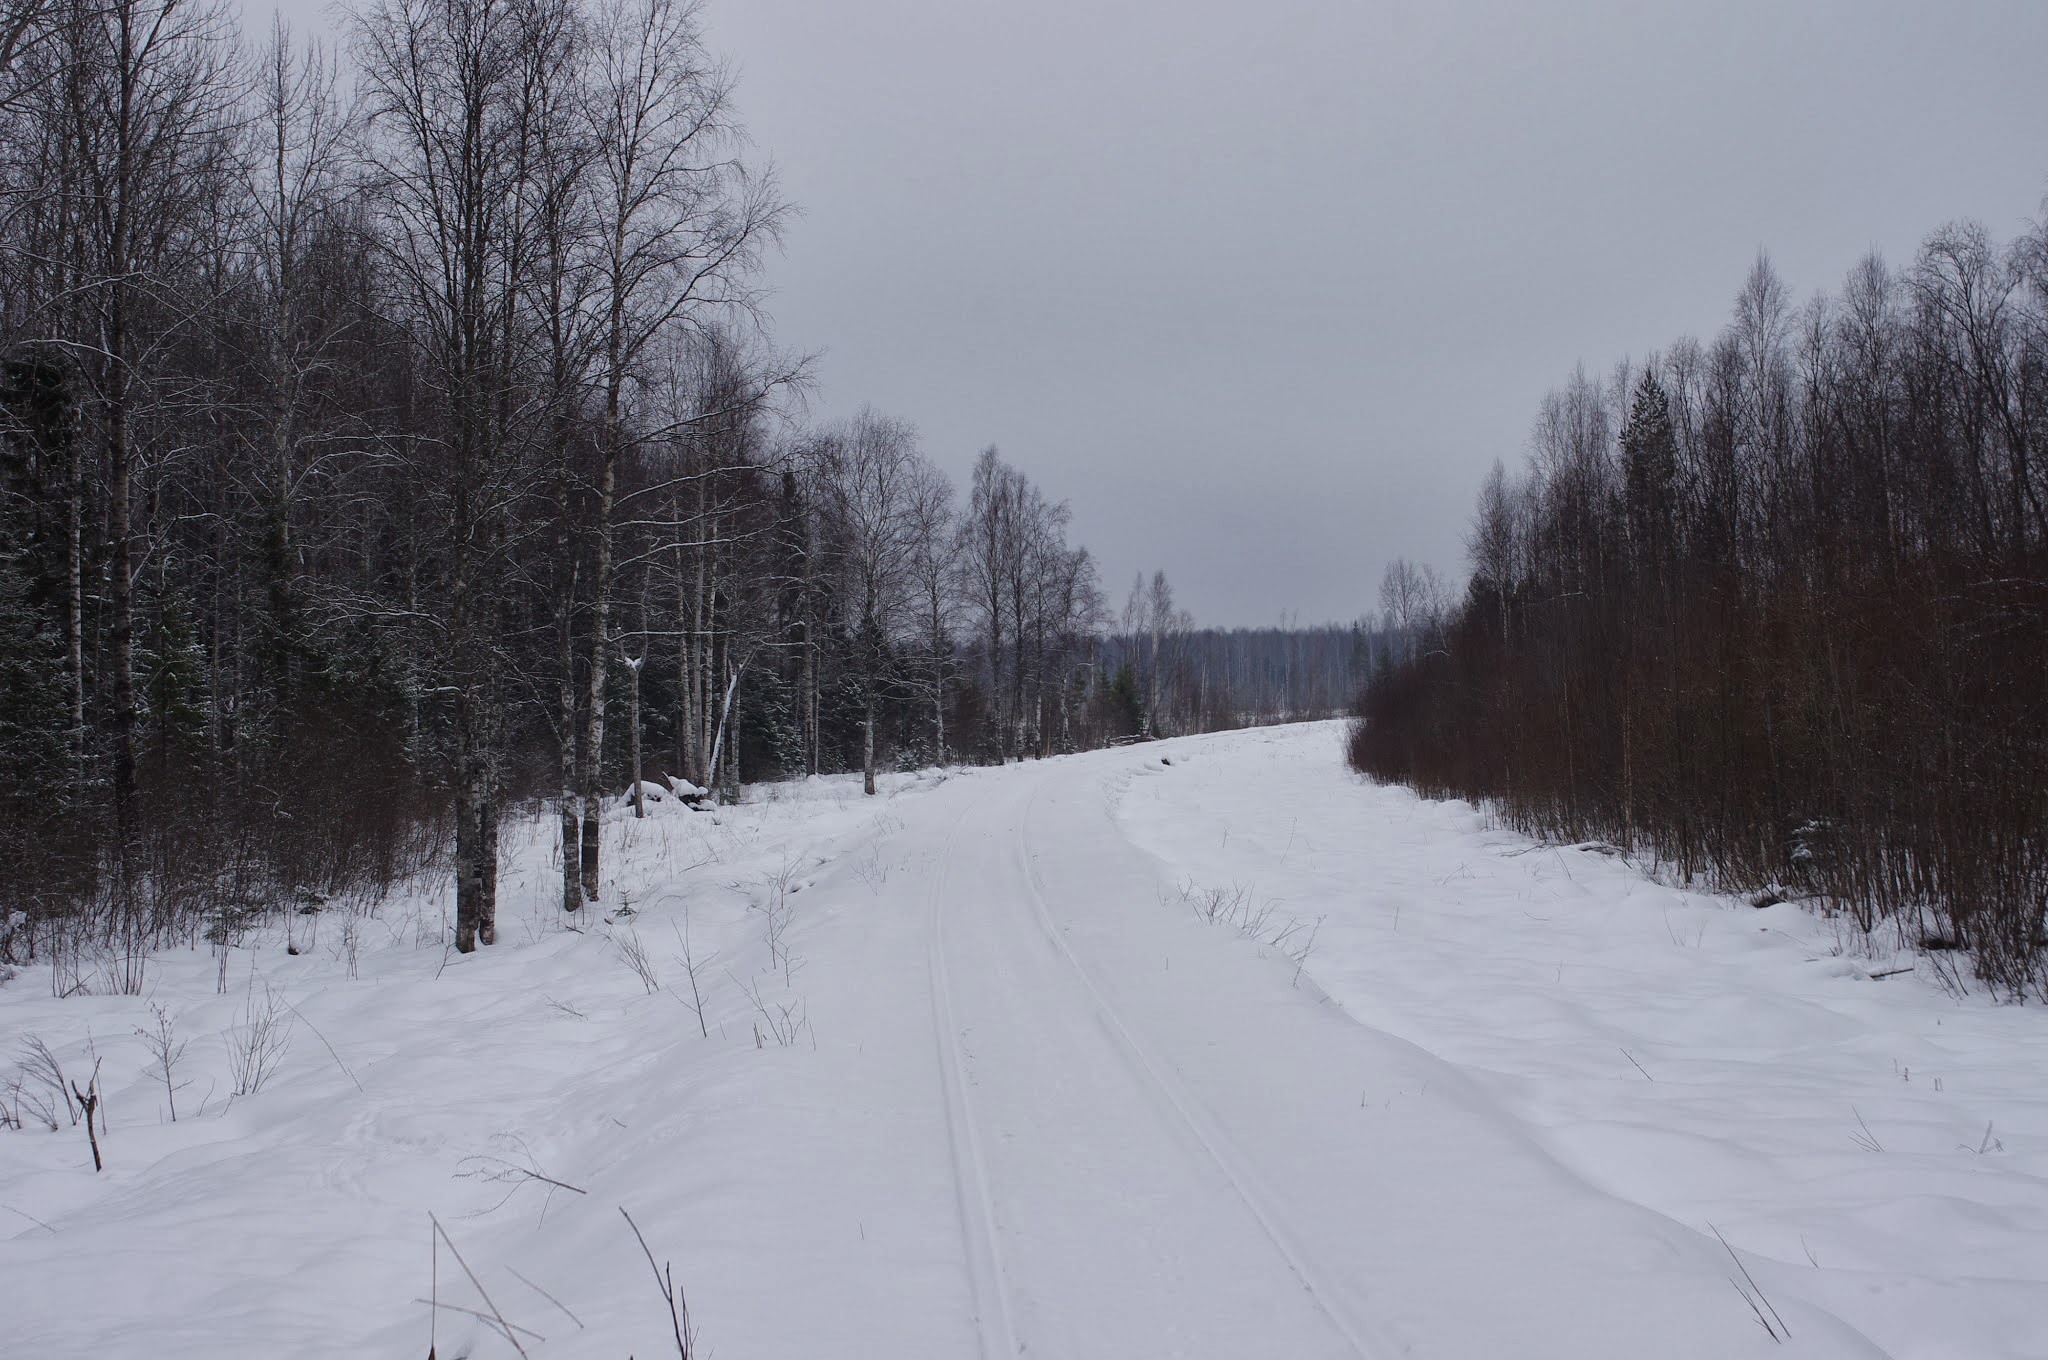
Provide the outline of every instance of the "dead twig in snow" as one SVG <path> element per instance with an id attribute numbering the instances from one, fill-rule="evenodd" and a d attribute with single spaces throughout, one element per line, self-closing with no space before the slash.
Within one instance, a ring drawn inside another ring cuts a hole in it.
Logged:
<path id="1" fill-rule="evenodd" d="M 479 1320 L 496 1330 L 502 1328 L 510 1330 L 500 1332 L 518 1349 L 518 1341 L 509 1334 L 516 1331 L 542 1344 L 547 1338 L 529 1328 L 503 1321 L 481 1311 L 452 1303 L 428 1299 L 414 1298 L 413 1303 L 425 1305 L 438 1311 L 448 1311 L 463 1314 Z M 430 1360 L 434 1355 L 430 1344 Z M 520 1354 L 525 1354 L 522 1348 Z"/>
<path id="2" fill-rule="evenodd" d="M 678 1360 L 693 1360 L 695 1354 L 696 1334 L 683 1290 L 674 1283 L 672 1265 L 658 1265 L 644 1236 L 626 1209 L 621 1205 L 621 1212 L 642 1248 L 659 1289 L 668 1305 Z"/>
<path id="3" fill-rule="evenodd" d="M 448 1246 L 452 1255 L 490 1311 L 490 1318 L 478 1313 L 471 1314 L 486 1321 L 494 1321 L 501 1334 L 524 1360 L 531 1360 L 515 1333 L 525 1331 L 530 1335 L 538 1335 L 522 1328 L 516 1328 L 506 1320 L 484 1288 L 436 1217 L 430 1213 L 430 1223 L 438 1241 Z M 437 1313 L 441 1307 L 454 1307 L 438 1303 L 438 1256 L 435 1252 L 435 1299 L 430 1303 Z M 433 1344 L 430 1337 L 430 1360 L 434 1357 Z M 471 1310 L 455 1309 L 466 1313 Z"/>
<path id="4" fill-rule="evenodd" d="M 48 1089 L 56 1092 L 70 1123 L 74 1126 L 78 1123 L 78 1115 L 72 1101 L 70 1085 L 55 1055 L 38 1035 L 30 1034 L 22 1041 L 20 1067 L 26 1077 Z M 51 1126 L 53 1132 L 56 1126 L 53 1120 Z"/>
<path id="5" fill-rule="evenodd" d="M 671 923 L 683 951 L 678 960 L 685 969 L 690 988 L 690 998 L 687 1003 L 699 1021 L 702 1036 L 708 1038 L 708 1025 L 705 1014 L 705 1003 L 699 981 L 699 971 L 717 959 L 717 951 L 702 960 L 695 958 L 689 936 L 689 918 L 686 911 L 680 928 Z"/>
<path id="6" fill-rule="evenodd" d="M 1980 1156 L 1992 1151 L 2003 1151 L 2002 1140 L 1996 1140 L 1993 1136 L 1993 1125 L 1992 1121 L 1987 1121 L 1987 1125 L 1980 1143 L 1973 1149 L 1967 1144 L 1958 1144 L 1960 1150 L 1971 1151 Z"/>
<path id="7" fill-rule="evenodd" d="M 456 1177 L 460 1179 L 475 1179 L 510 1187 L 498 1202 L 468 1217 L 481 1217 L 503 1207 L 519 1190 L 529 1184 L 548 1186 L 539 1220 L 543 1223 L 554 1194 L 558 1190 L 584 1195 L 585 1190 L 546 1174 L 539 1166 L 527 1144 L 518 1136 L 501 1134 L 492 1140 L 517 1153 L 521 1162 L 492 1154 L 472 1154 L 461 1159 Z"/>
<path id="8" fill-rule="evenodd" d="M 661 985 L 658 974 L 642 940 L 630 925 L 622 935 L 614 933 L 612 940 L 622 959 L 641 981 L 646 993 L 651 994 L 660 989 Z"/>
<path id="9" fill-rule="evenodd" d="M 296 1007 L 285 1001 L 286 1008 L 294 1016 L 307 1025 L 327 1050 L 338 1066 L 355 1086 L 360 1094 L 364 1089 L 359 1081 L 341 1058 L 333 1046 L 317 1028 Z"/>
<path id="10" fill-rule="evenodd" d="M 174 1080 L 175 1066 L 181 1058 L 188 1041 L 175 1039 L 173 1018 L 166 1008 L 152 1002 L 150 1008 L 155 1020 L 153 1028 L 146 1030 L 138 1026 L 134 1031 L 144 1042 L 152 1057 L 151 1071 L 160 1078 L 165 1087 L 171 1122 L 176 1122 L 175 1093 L 183 1087 Z"/>
<path id="11" fill-rule="evenodd" d="M 253 984 L 245 1001 L 242 1023 L 229 1029 L 223 1036 L 229 1051 L 233 1093 L 237 1097 L 254 1094 L 272 1076 L 288 1048 L 290 1037 L 289 1007 L 269 984 L 265 982 L 262 1003 L 257 1002 Z"/>
<path id="12" fill-rule="evenodd" d="M 1742 1281 L 1730 1281 L 1751 1308 L 1757 1319 L 1774 1341 L 1782 1343 L 1789 1338 L 1789 1329 L 1715 1224 L 1709 1224 L 1710 1229 L 1721 1243 L 1742 1276 Z"/>
<path id="13" fill-rule="evenodd" d="M 507 1266 L 508 1272 L 539 1294 L 571 1320 L 581 1331 L 585 1326 L 576 1315 L 550 1293 L 524 1275 L 515 1268 Z"/>
<path id="14" fill-rule="evenodd" d="M 95 1112 L 100 1108 L 101 1096 L 98 1084 L 100 1061 L 96 1057 L 92 1074 L 84 1091 L 79 1090 L 74 1080 L 71 1085 L 71 1089 L 83 1114 L 96 1173 L 103 1171 L 103 1160 L 94 1121 Z"/>
<path id="15" fill-rule="evenodd" d="M 793 1046 L 808 1024 L 807 1004 L 801 997 L 789 1002 L 776 1002 L 772 1008 L 761 995 L 758 986 L 742 982 L 727 969 L 727 975 L 750 1001 L 759 1017 L 755 1030 L 757 1048 L 764 1046 L 761 1025 L 765 1024 L 769 1035 L 775 1038 L 779 1047 Z M 814 1049 L 816 1045 L 814 1029 L 812 1035 Z"/>

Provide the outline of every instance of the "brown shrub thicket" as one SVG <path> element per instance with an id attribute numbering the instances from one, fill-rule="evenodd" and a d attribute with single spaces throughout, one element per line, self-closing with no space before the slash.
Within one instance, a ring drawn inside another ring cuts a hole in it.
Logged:
<path id="1" fill-rule="evenodd" d="M 1497 469 L 1482 491 L 1469 543 L 1472 577 L 1461 605 L 1425 622 L 1410 657 L 1378 672 L 1361 697 L 1349 757 L 1359 771 L 1436 795 L 1489 802 L 1512 827 L 1547 838 L 1611 840 L 1685 879 L 1806 899 L 1916 945 L 1967 949 L 1980 978 L 2010 996 L 2040 992 L 2048 975 L 2048 315 L 2048 230 L 2002 248 L 1968 223 L 1937 231 L 1903 273 L 1872 257 L 1854 269 L 1841 293 L 1796 307 L 1765 260 L 1751 272 L 1727 329 L 1709 346 L 1686 340 L 1601 382 L 1579 374 L 1544 402 L 1521 477 Z"/>

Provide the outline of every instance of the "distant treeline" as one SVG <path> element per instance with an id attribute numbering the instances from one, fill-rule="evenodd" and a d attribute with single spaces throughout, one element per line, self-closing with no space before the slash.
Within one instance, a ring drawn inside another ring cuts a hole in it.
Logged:
<path id="1" fill-rule="evenodd" d="M 1376 655 L 1390 647 L 1387 633 L 1363 621 L 1359 624 L 1172 631 L 1159 638 L 1157 664 L 1153 662 L 1152 639 L 1145 633 L 1115 633 L 1102 642 L 1102 665 L 1117 686 L 1125 666 L 1130 667 L 1137 713 L 1152 715 L 1139 729 L 1169 735 L 1222 730 L 1251 725 L 1335 717 L 1347 711 Z M 1155 674 L 1159 680 L 1156 695 L 1148 683 Z"/>
<path id="2" fill-rule="evenodd" d="M 1411 658 L 1378 671 L 1361 699 L 1350 754 L 1357 769 L 1428 794 L 1488 801 L 1512 826 L 1543 837 L 1613 841 L 1687 879 L 1808 900 L 1924 948 L 1968 950 L 1979 976 L 2007 994 L 2027 995 L 2048 978 L 2048 406 L 2048 230 L 2002 246 L 1973 224 L 1935 232 L 1904 271 L 1868 257 L 1836 293 L 1796 304 L 1765 260 L 1754 267 L 1725 330 L 1710 345 L 1686 340 L 1602 380 L 1580 373 L 1543 403 L 1522 474 L 1496 469 L 1483 487 L 1468 545 L 1472 576 L 1461 603 L 1435 612 Z"/>

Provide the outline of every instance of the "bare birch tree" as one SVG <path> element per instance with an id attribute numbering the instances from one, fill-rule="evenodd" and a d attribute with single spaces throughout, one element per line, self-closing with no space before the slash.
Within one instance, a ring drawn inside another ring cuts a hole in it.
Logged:
<path id="1" fill-rule="evenodd" d="M 738 155 L 742 136 L 731 110 L 731 77 L 703 47 L 699 4 L 686 0 L 610 0 L 600 12 L 591 111 L 601 235 L 598 245 L 601 317 L 598 369 L 601 409 L 593 533 L 595 544 L 583 757 L 580 871 L 585 898 L 598 899 L 602 782 L 614 545 L 613 515 L 619 462 L 643 440 L 664 431 L 632 427 L 628 405 L 649 349 L 671 327 L 705 331 L 751 307 L 759 253 L 775 236 L 786 214 L 770 176 L 750 172 Z"/>
<path id="2" fill-rule="evenodd" d="M 456 948 L 463 952 L 494 942 L 502 676 L 492 623 L 500 598 L 507 515 L 522 480 L 526 364 L 533 348 L 521 302 L 532 225 L 527 215 L 539 81 L 552 69 L 566 35 L 562 14 L 545 0 L 387 0 L 354 17 L 356 48 L 372 117 L 366 146 L 391 270 L 412 323 L 424 372 L 441 406 L 442 524 L 449 561 L 444 629 L 456 734 L 455 811 L 457 895 Z"/>

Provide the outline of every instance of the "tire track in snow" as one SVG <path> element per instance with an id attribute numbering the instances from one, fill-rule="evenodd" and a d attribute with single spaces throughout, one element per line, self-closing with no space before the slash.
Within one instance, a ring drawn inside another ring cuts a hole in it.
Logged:
<path id="1" fill-rule="evenodd" d="M 1285 1225 L 1245 1158 L 1201 1106 L 1180 1089 L 1180 1085 L 1137 1037 L 1072 950 L 1054 922 L 1045 901 L 1029 844 L 1028 823 L 1040 789 L 1035 784 L 1016 823 L 1015 848 L 1035 919 L 1043 935 L 1081 983 L 1094 1008 L 1096 1020 L 1135 1077 L 1154 1093 L 1156 1108 L 1181 1126 L 1204 1152 L 1212 1166 L 1259 1227 L 1312 1302 L 1360 1360 L 1380 1360 L 1412 1350 L 1373 1325 L 1354 1319 L 1335 1300 L 1345 1293 L 1329 1283 Z"/>
<path id="2" fill-rule="evenodd" d="M 954 1012 L 943 938 L 943 900 L 955 843 L 971 803 L 963 799 L 963 809 L 946 838 L 931 890 L 928 964 L 960 1224 L 968 1270 L 973 1311 L 983 1360 L 1004 1360 L 1021 1354 L 1010 1295 L 995 1224 L 994 1199 L 968 1090 L 959 1029 Z"/>

